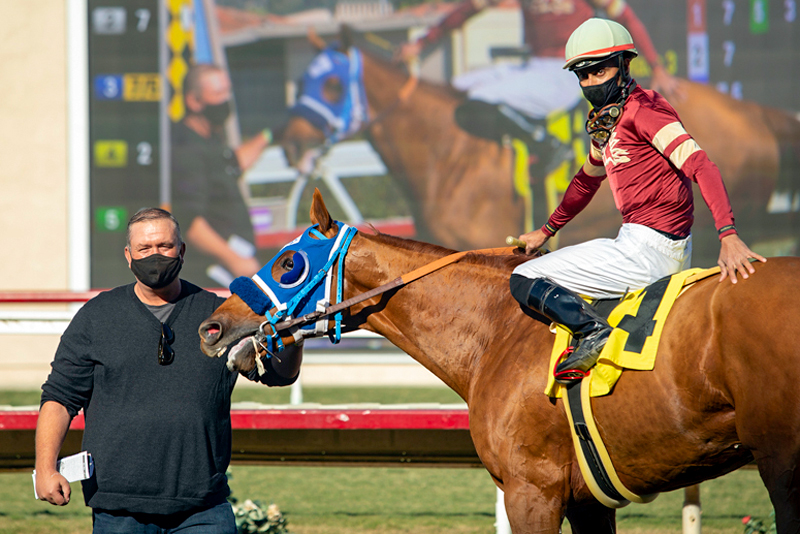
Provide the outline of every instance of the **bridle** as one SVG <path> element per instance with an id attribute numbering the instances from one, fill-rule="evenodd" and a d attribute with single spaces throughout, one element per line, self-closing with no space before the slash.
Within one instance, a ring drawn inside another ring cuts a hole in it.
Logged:
<path id="1" fill-rule="evenodd" d="M 335 332 L 332 336 L 329 331 L 321 333 L 331 335 L 331 340 L 335 345 L 341 338 L 341 322 L 342 312 L 357 304 L 399 288 L 460 260 L 470 254 L 497 255 L 509 255 L 519 247 L 505 247 L 457 252 L 441 258 L 429 263 L 377 287 L 342 301 L 343 275 L 344 260 L 347 250 L 346 246 L 337 253 L 338 263 L 337 298 L 339 302 L 296 318 L 289 318 L 276 321 L 269 318 L 260 324 L 252 340 L 257 355 L 256 362 L 263 356 L 258 349 L 259 347 L 265 351 L 267 357 L 271 357 L 285 348 L 279 332 L 295 330 L 316 323 L 325 318 L 334 316 Z M 334 263 L 329 261 L 324 274 L 321 269 L 317 276 L 327 275 Z M 320 281 L 311 280 L 308 284 L 309 288 Z M 267 332 L 267 327 L 273 331 Z"/>
<path id="2" fill-rule="evenodd" d="M 325 138 L 318 150 L 318 153 L 313 156 L 313 165 L 308 173 L 303 173 L 306 177 L 317 175 L 317 170 L 319 163 L 332 147 L 336 143 L 356 137 L 366 131 L 371 127 L 381 122 L 388 116 L 396 111 L 402 105 L 407 102 L 419 84 L 419 61 L 416 59 L 408 62 L 409 78 L 398 91 L 395 100 L 373 118 L 367 116 L 366 120 L 360 122 L 356 129 L 344 133 L 333 130 L 325 134 Z M 387 46 L 369 38 L 370 41 L 382 47 Z"/>

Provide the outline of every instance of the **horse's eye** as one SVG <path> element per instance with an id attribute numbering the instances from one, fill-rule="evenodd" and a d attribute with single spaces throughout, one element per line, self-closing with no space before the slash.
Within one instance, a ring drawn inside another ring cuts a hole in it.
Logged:
<path id="1" fill-rule="evenodd" d="M 276 280 L 284 287 L 293 287 L 299 284 L 307 277 L 309 269 L 308 260 L 304 252 L 298 251 L 286 256 L 278 262 L 279 271 L 273 273 Z"/>

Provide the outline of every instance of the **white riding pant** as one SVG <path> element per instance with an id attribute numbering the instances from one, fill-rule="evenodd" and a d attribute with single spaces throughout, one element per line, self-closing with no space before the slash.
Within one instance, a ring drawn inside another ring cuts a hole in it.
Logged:
<path id="1" fill-rule="evenodd" d="M 622 226 L 616 239 L 597 239 L 560 249 L 520 265 L 513 272 L 531 279 L 546 277 L 565 288 L 587 297 L 598 299 L 619 298 L 627 292 L 640 289 L 664 277 L 689 268 L 691 261 L 691 236 L 681 240 L 673 240 L 646 226 L 627 223 Z"/>
<path id="2" fill-rule="evenodd" d="M 500 64 L 468 72 L 453 79 L 452 84 L 456 89 L 467 92 L 469 98 L 483 101 L 492 104 L 505 104 L 535 119 L 544 119 L 551 111 L 572 109 L 583 96 L 575 73 L 562 69 L 563 60 L 556 58 L 538 58 L 534 57 L 522 65 Z"/>

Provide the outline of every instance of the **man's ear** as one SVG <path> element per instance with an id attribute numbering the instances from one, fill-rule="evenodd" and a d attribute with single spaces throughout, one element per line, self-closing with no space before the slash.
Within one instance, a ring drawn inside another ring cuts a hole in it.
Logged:
<path id="1" fill-rule="evenodd" d="M 190 91 L 185 98 L 185 102 L 187 109 L 189 109 L 191 113 L 195 114 L 199 114 L 202 110 L 204 106 L 197 95 Z"/>
<path id="2" fill-rule="evenodd" d="M 182 242 L 181 244 L 180 253 L 181 263 L 183 263 L 186 249 L 186 247 L 185 243 Z"/>
<path id="3" fill-rule="evenodd" d="M 127 246 L 124 249 L 124 254 L 128 264 L 129 269 L 131 266 L 131 260 L 132 260 L 129 249 Z"/>

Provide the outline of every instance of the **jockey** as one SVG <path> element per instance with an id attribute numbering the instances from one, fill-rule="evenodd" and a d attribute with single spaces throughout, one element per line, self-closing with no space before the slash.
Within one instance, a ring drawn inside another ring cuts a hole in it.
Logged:
<path id="1" fill-rule="evenodd" d="M 544 121 L 549 113 L 558 110 L 570 110 L 580 102 L 581 94 L 569 73 L 560 68 L 567 38 L 580 23 L 593 16 L 595 9 L 603 9 L 608 16 L 629 28 L 652 70 L 652 88 L 670 96 L 678 91 L 678 82 L 666 72 L 645 27 L 625 0 L 520 0 L 525 45 L 532 57 L 522 66 L 496 65 L 465 73 L 453 79 L 452 84 L 455 88 L 468 94 L 469 99 L 456 110 L 455 117 L 460 127 L 471 134 L 496 140 L 504 133 L 510 133 L 515 137 L 542 142 L 545 135 Z M 446 33 L 463 25 L 466 20 L 490 6 L 499 4 L 502 0 L 463 0 L 442 21 L 432 28 L 421 39 L 402 45 L 401 54 L 406 59 L 417 56 L 427 47 L 439 41 Z"/>
<path id="2" fill-rule="evenodd" d="M 578 341 L 578 348 L 557 365 L 556 377 L 562 382 L 583 377 L 588 369 L 594 365 L 612 329 L 578 294 L 595 299 L 622 297 L 628 290 L 637 290 L 689 266 L 691 255 L 691 226 L 693 222 L 692 181 L 696 182 L 713 216 L 721 244 L 718 264 L 721 269 L 720 283 L 727 277 L 735 284 L 737 271 L 745 280 L 754 270 L 748 259 L 767 260 L 749 249 L 737 234 L 729 198 L 718 169 L 685 130 L 675 110 L 658 92 L 642 89 L 630 75 L 629 63 L 638 54 L 629 31 L 616 22 L 593 17 L 582 24 L 571 34 L 565 50 L 565 68 L 576 74 L 583 93 L 592 106 L 586 128 L 591 138 L 591 150 L 586 161 L 570 183 L 561 202 L 543 227 L 520 237 L 529 253 L 540 247 L 589 203 L 603 180 L 607 177 L 617 206 L 623 217 L 623 224 L 616 239 L 597 239 L 561 249 L 516 267 L 509 282 L 514 299 L 568 329 Z"/>

